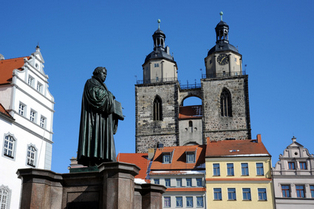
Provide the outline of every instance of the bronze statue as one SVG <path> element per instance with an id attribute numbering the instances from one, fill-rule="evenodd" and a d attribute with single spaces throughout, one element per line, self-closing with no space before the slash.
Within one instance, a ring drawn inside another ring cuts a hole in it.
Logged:
<path id="1" fill-rule="evenodd" d="M 91 79 L 88 79 L 85 85 L 82 100 L 80 127 L 79 138 L 78 153 L 77 157 L 78 163 L 87 166 L 94 166 L 104 162 L 115 162 L 116 158 L 115 147 L 113 135 L 116 133 L 119 119 L 123 120 L 122 108 L 120 103 L 116 101 L 112 93 L 109 91 L 104 83 L 107 75 L 107 71 L 105 67 L 97 67 L 94 71 Z"/>

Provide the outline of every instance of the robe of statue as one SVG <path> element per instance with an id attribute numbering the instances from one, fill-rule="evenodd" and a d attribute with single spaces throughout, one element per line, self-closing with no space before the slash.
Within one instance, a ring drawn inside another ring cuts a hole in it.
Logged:
<path id="1" fill-rule="evenodd" d="M 117 129 L 118 119 L 113 116 L 114 108 L 114 97 L 111 92 L 108 91 L 106 85 L 97 78 L 94 76 L 86 82 L 84 89 L 82 100 L 81 116 L 79 138 L 78 153 L 77 157 L 78 163 L 88 166 L 92 166 L 100 164 L 102 162 L 109 162 L 107 161 L 116 162 L 116 157 L 115 148 L 113 135 L 114 135 Z"/>

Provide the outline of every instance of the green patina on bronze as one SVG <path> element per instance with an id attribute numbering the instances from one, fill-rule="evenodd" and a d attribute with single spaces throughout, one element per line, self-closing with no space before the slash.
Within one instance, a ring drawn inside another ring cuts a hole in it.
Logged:
<path id="1" fill-rule="evenodd" d="M 98 67 L 94 70 L 92 78 L 87 80 L 84 89 L 82 100 L 80 127 L 79 138 L 78 153 L 77 157 L 78 163 L 87 166 L 93 166 L 101 164 L 103 162 L 115 162 L 116 160 L 115 144 L 113 135 L 116 133 L 118 125 L 118 120 L 123 120 L 122 109 L 121 104 L 115 100 L 113 94 L 109 91 L 104 83 L 107 75 L 107 70 L 103 67 Z"/>

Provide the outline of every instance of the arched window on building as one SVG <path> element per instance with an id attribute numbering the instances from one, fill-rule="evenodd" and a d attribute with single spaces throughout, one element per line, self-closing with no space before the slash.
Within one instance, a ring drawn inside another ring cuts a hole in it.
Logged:
<path id="1" fill-rule="evenodd" d="M 221 116 L 226 117 L 232 117 L 232 104 L 230 91 L 226 88 L 224 88 L 221 94 L 220 98 L 221 112 Z"/>
<path id="2" fill-rule="evenodd" d="M 162 102 L 161 98 L 157 95 L 154 100 L 153 105 L 153 120 L 156 121 L 161 121 L 162 119 Z"/>
<path id="3" fill-rule="evenodd" d="M 0 188 L 0 208 L 3 209 L 7 209 L 11 206 L 9 205 L 10 203 L 10 196 L 11 192 L 9 188 L 6 186 L 1 185 Z"/>
<path id="4" fill-rule="evenodd" d="M 27 151 L 27 165 L 34 167 L 36 167 L 36 156 L 37 152 L 36 154 L 37 151 L 35 147 L 36 146 L 30 145 L 29 144 Z"/>
<path id="5" fill-rule="evenodd" d="M 14 158 L 15 152 L 15 145 L 16 141 L 12 135 L 10 134 L 9 134 L 5 136 L 4 143 L 4 148 L 3 146 L 4 151 L 3 152 L 5 156 L 12 158 Z"/>

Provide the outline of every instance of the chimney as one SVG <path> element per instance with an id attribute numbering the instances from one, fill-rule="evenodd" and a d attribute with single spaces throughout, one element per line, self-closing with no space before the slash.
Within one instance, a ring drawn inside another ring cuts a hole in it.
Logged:
<path id="1" fill-rule="evenodd" d="M 261 138 L 261 134 L 258 134 L 257 137 L 257 143 L 261 143 L 262 142 Z"/>
<path id="2" fill-rule="evenodd" d="M 207 144 L 212 143 L 210 141 L 210 137 L 207 137 Z"/>

